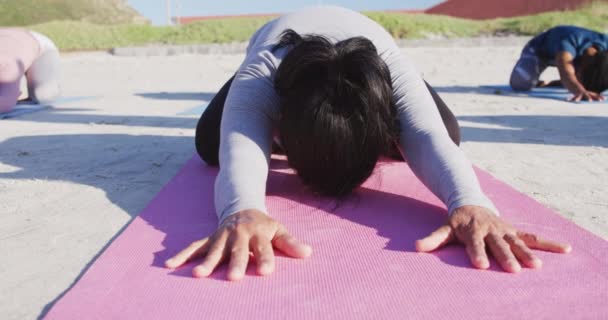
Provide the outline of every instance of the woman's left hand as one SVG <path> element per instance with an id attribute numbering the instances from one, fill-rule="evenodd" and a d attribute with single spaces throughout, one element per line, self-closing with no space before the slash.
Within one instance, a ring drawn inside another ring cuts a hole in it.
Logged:
<path id="1" fill-rule="evenodd" d="M 505 271 L 515 273 L 521 271 L 521 264 L 530 268 L 538 268 L 542 267 L 542 261 L 532 253 L 532 249 L 561 253 L 567 253 L 571 251 L 571 245 L 542 239 L 535 235 L 517 230 L 487 208 L 475 206 L 463 206 L 456 209 L 449 218 L 447 223 L 426 237 L 416 242 L 416 249 L 420 252 L 428 252 L 436 250 L 453 241 L 458 241 L 464 244 L 471 262 L 476 268 L 483 269 L 489 268 L 489 261 L 486 251 L 486 246 L 491 253 Z"/>

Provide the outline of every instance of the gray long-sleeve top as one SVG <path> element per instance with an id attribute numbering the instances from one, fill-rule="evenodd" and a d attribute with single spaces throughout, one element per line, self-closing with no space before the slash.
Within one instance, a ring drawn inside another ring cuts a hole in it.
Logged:
<path id="1" fill-rule="evenodd" d="M 449 213 L 462 205 L 475 205 L 488 208 L 497 213 L 495 207 L 482 191 L 470 163 L 460 149 L 450 139 L 436 106 L 420 75 L 408 58 L 403 55 L 391 36 L 378 24 L 357 12 L 333 6 L 316 6 L 279 17 L 260 28 L 251 38 L 245 59 L 233 80 L 224 108 L 221 125 L 221 134 L 219 155 L 220 171 L 215 183 L 215 207 L 221 223 L 228 216 L 244 209 L 257 209 L 267 213 L 265 202 L 266 187 L 274 128 L 278 122 L 279 100 L 273 84 L 275 74 L 288 49 L 284 48 L 272 51 L 282 32 L 289 28 L 301 34 L 321 34 L 335 42 L 357 36 L 363 36 L 372 41 L 391 72 L 394 98 L 401 126 L 400 147 L 413 171 L 431 191 L 445 203 Z"/>

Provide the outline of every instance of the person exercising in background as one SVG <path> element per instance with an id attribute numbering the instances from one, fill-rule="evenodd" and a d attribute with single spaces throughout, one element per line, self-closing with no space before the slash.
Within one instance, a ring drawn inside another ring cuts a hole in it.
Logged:
<path id="1" fill-rule="evenodd" d="M 582 100 L 595 101 L 605 100 L 601 93 L 608 88 L 608 35 L 575 26 L 558 26 L 548 30 L 533 38 L 525 47 L 511 74 L 510 85 L 514 91 L 527 91 L 535 87 L 562 86 L 568 89 L 573 95 L 572 100 L 577 102 Z M 555 66 L 559 69 L 560 80 L 548 82 L 538 81 L 541 74 L 548 66 Z"/>
<path id="2" fill-rule="evenodd" d="M 58 49 L 48 37 L 36 32 L 15 28 L 0 28 L 0 112 L 8 112 L 16 105 L 22 94 L 20 88 L 22 79 L 25 75 L 27 82 L 28 97 L 25 101 L 36 103 L 46 103 L 58 97 L 60 92 L 59 83 L 60 58 Z"/>

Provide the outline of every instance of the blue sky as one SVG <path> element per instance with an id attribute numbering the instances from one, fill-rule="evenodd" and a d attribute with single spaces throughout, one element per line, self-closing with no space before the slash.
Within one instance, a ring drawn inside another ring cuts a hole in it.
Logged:
<path id="1" fill-rule="evenodd" d="M 442 0 L 328 0 L 210 0 L 170 0 L 174 3 L 173 8 L 173 16 L 178 12 L 182 16 L 227 15 L 245 14 L 266 13 L 277 13 L 288 12 L 304 6 L 322 3 L 342 6 L 357 10 L 411 9 L 421 9 L 430 7 L 438 3 L 442 2 Z M 128 0 L 130 5 L 157 25 L 166 23 L 166 0 Z M 175 2 L 180 3 L 180 9 L 176 10 Z"/>

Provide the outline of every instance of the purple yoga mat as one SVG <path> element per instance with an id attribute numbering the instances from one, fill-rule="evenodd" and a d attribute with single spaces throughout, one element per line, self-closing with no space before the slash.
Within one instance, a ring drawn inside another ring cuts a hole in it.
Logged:
<path id="1" fill-rule="evenodd" d="M 340 202 L 311 195 L 287 168 L 284 160 L 273 160 L 269 178 L 267 204 L 272 215 L 285 224 L 292 234 L 313 246 L 313 255 L 305 261 L 278 256 L 275 274 L 268 277 L 256 277 L 252 264 L 242 282 L 225 281 L 225 267 L 208 279 L 191 278 L 193 263 L 176 270 L 163 269 L 163 262 L 193 240 L 209 235 L 218 224 L 213 209 L 213 183 L 217 170 L 206 166 L 194 157 L 109 247 L 65 296 L 57 302 L 47 315 L 47 319 L 438 319 L 604 319 L 608 314 L 608 244 L 482 171 L 477 171 L 483 187 L 505 217 L 518 228 L 573 244 L 573 252 L 565 255 L 537 252 L 544 263 L 542 270 L 525 269 L 519 274 L 502 273 L 493 261 L 490 270 L 482 271 L 471 268 L 462 246 L 454 245 L 432 254 L 414 253 L 414 241 L 440 226 L 446 218 L 444 207 L 415 177 L 404 162 L 382 162 L 374 174 L 354 195 Z"/>

